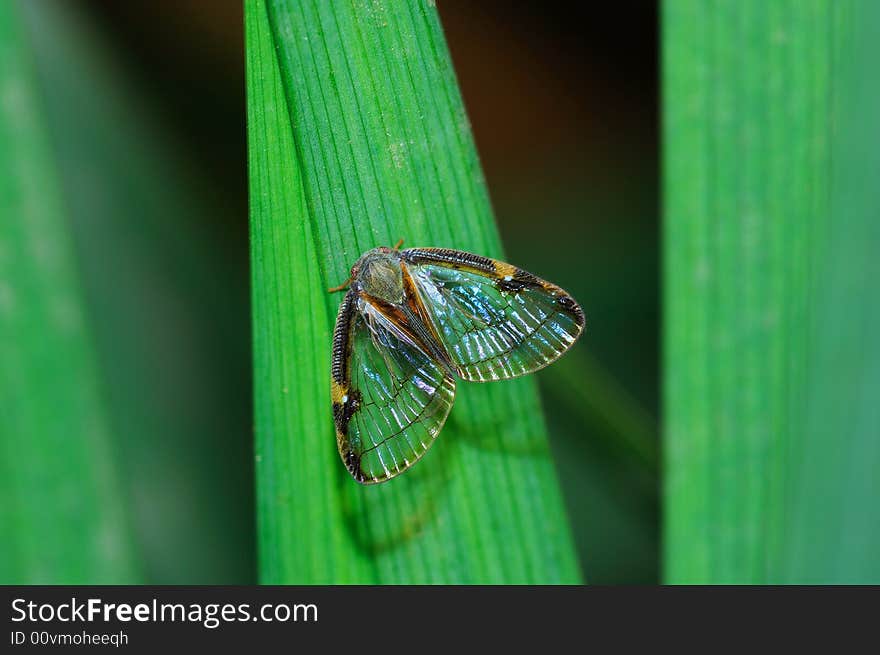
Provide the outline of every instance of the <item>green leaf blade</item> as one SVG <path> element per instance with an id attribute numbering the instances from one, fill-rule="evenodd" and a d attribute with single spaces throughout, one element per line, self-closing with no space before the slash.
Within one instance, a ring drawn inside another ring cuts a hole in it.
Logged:
<path id="1" fill-rule="evenodd" d="M 0 550 L 0 580 L 7 584 L 116 584 L 137 582 L 139 575 L 120 488 L 88 323 L 72 254 L 71 239 L 26 37 L 14 5 L 6 2 L 0 8 L 0 200 L 0 281 L 0 390 L 4 398 L 0 420 L 0 529 L 4 536 Z"/>
<path id="2" fill-rule="evenodd" d="M 876 154 L 856 146 L 862 141 L 876 145 L 880 91 L 872 72 L 877 58 L 876 31 L 880 24 L 874 3 L 856 2 L 677 2 L 664 5 L 665 332 L 665 580 L 676 583 L 763 583 L 875 581 L 877 558 L 867 555 L 880 539 L 880 525 L 865 471 L 880 464 L 880 454 L 864 435 L 877 432 L 876 414 L 863 395 L 880 390 L 876 346 L 855 325 L 876 331 L 877 293 L 861 285 L 877 276 L 876 258 L 867 259 L 864 248 L 877 248 L 876 222 L 880 193 L 865 180 L 879 171 Z M 845 543 L 859 556 L 843 557 Z M 835 277 L 851 284 L 828 285 Z"/>
<path id="3" fill-rule="evenodd" d="M 281 218 L 262 202 L 266 195 L 254 159 L 267 159 L 266 165 L 295 169 L 304 204 L 293 212 L 291 239 L 306 259 L 290 259 L 294 250 L 275 250 L 281 271 L 315 261 L 319 266 L 297 277 L 289 310 L 306 308 L 312 320 L 310 341 L 268 329 L 269 315 L 256 309 L 276 283 L 269 270 L 254 271 L 255 334 L 266 329 L 267 339 L 255 349 L 257 406 L 269 388 L 268 365 L 281 366 L 308 390 L 303 406 L 291 412 L 303 431 L 277 430 L 277 422 L 257 411 L 258 453 L 265 465 L 265 453 L 300 447 L 307 469 L 296 475 L 278 464 L 258 472 L 261 490 L 284 487 L 308 504 L 319 498 L 331 499 L 320 508 L 280 507 L 276 497 L 263 496 L 260 504 L 263 580 L 275 582 L 348 581 L 391 583 L 434 583 L 579 582 L 579 573 L 547 443 L 533 379 L 486 385 L 460 384 L 455 407 L 437 443 L 409 473 L 380 486 L 361 488 L 348 477 L 335 451 L 329 400 L 330 329 L 340 297 L 325 295 L 324 289 L 346 280 L 351 264 L 367 249 L 406 238 L 406 246 L 447 246 L 499 257 L 501 249 L 475 150 L 435 10 L 423 4 L 401 3 L 340 5 L 329 3 L 249 2 L 246 6 L 251 64 L 257 52 L 278 54 L 277 64 L 267 61 L 249 71 L 252 81 L 277 65 L 289 113 L 287 128 L 279 117 L 274 129 L 290 131 L 296 154 L 289 160 L 273 160 L 255 134 L 255 117 L 264 112 L 264 98 L 250 82 L 253 260 L 260 263 L 269 255 L 261 241 Z M 299 534 L 295 554 L 277 550 L 279 533 Z M 307 534 L 307 517 L 315 515 L 332 535 Z M 300 558 L 308 551 L 320 574 L 316 579 Z M 346 568 L 325 568 L 324 557 L 339 557 Z M 262 29 L 270 25 L 272 41 L 268 46 Z M 325 555 L 325 540 L 336 548 Z"/>

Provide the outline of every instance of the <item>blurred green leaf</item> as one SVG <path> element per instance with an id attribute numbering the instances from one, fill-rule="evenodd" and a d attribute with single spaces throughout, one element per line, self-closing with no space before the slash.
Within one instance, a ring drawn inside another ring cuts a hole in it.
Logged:
<path id="1" fill-rule="evenodd" d="M 4 583 L 101 584 L 137 583 L 139 577 L 109 431 L 108 412 L 102 397 L 89 325 L 72 252 L 71 231 L 60 189 L 58 166 L 50 147 L 44 111 L 34 75 L 32 49 L 12 2 L 0 3 L 0 247 L 0 441 L 0 580 Z"/>
<path id="2" fill-rule="evenodd" d="M 648 413 L 600 363 L 584 349 L 577 349 L 548 370 L 544 375 L 545 386 L 563 402 L 570 411 L 581 416 L 581 425 L 591 425 L 599 428 L 586 437 L 581 435 L 580 439 L 589 438 L 599 440 L 618 457 L 631 461 L 641 468 L 653 485 L 658 474 L 658 451 L 655 421 Z"/>
<path id="3" fill-rule="evenodd" d="M 486 385 L 460 384 L 455 407 L 439 441 L 416 467 L 399 478 L 375 487 L 361 487 L 350 479 L 336 454 L 329 399 L 330 333 L 340 298 L 324 290 L 347 279 L 350 266 L 364 250 L 405 238 L 407 245 L 449 246 L 493 256 L 502 254 L 486 191 L 436 11 L 427 3 L 343 4 L 246 1 L 246 8 L 257 448 L 259 561 L 263 583 L 574 583 L 580 580 L 533 378 Z"/>
<path id="4" fill-rule="evenodd" d="M 880 529 L 875 478 L 880 459 L 877 395 L 880 391 L 880 351 L 877 344 L 880 306 L 874 283 L 880 273 L 878 257 L 880 85 L 874 69 L 880 57 L 878 3 L 854 0 L 793 3 L 683 0 L 664 4 L 665 270 L 665 419 L 666 423 L 665 556 L 666 581 L 707 583 L 880 582 Z"/>
<path id="5" fill-rule="evenodd" d="M 247 583 L 254 579 L 250 420 L 248 410 L 246 248 L 242 241 L 236 254 L 222 238 L 223 218 L 237 209 L 227 189 L 214 186 L 186 142 L 159 119 L 160 102 L 81 6 L 44 0 L 31 0 L 22 7 L 44 100 L 46 121 L 78 261 L 86 307 L 92 319 L 95 348 L 105 388 L 109 420 L 118 446 L 131 517 L 146 579 L 153 584 Z"/>
<path id="6" fill-rule="evenodd" d="M 797 418 L 801 439 L 791 456 L 796 465 L 789 480 L 793 507 L 785 519 L 783 573 L 785 582 L 859 584 L 880 584 L 880 485 L 877 480 L 880 463 L 880 299 L 876 285 L 880 275 L 880 83 L 875 69 L 880 58 L 880 3 L 864 0 L 849 3 L 835 12 L 832 37 L 837 45 L 833 66 L 831 124 L 835 137 L 832 143 L 828 221 L 816 242 L 812 263 L 815 285 L 810 301 L 812 328 L 807 340 L 809 378 L 804 403 Z"/>

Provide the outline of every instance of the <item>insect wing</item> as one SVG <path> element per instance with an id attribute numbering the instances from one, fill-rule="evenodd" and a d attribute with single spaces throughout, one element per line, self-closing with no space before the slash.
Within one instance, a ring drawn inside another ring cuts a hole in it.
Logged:
<path id="1" fill-rule="evenodd" d="M 555 360 L 575 342 L 584 327 L 584 314 L 576 302 L 562 289 L 511 265 L 464 252 L 442 249 L 411 249 L 403 252 L 406 267 L 431 317 L 435 330 L 458 374 L 465 380 L 486 381 L 511 378 L 538 370 Z"/>
<path id="2" fill-rule="evenodd" d="M 410 335 L 405 326 L 398 326 L 369 301 L 350 291 L 341 305 L 334 336 L 333 373 L 332 387 L 334 415 L 339 451 L 345 465 L 356 480 L 363 483 L 374 483 L 389 479 L 409 468 L 424 454 L 442 427 L 454 401 L 455 381 L 443 365 L 425 353 Z"/>

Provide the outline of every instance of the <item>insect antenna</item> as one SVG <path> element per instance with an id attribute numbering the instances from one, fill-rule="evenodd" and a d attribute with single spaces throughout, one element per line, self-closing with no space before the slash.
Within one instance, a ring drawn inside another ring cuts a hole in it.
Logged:
<path id="1" fill-rule="evenodd" d="M 329 293 L 333 293 L 344 290 L 350 285 L 353 280 L 354 279 L 350 276 L 346 281 L 339 285 L 335 287 L 330 288 L 326 291 Z"/>
<path id="2" fill-rule="evenodd" d="M 394 251 L 396 251 L 400 249 L 404 242 L 404 238 L 401 238 L 395 245 L 393 248 Z"/>

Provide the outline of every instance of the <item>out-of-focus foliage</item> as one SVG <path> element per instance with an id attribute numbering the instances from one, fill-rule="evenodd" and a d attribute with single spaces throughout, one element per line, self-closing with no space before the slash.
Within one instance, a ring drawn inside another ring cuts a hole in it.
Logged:
<path id="1" fill-rule="evenodd" d="M 59 178 L 60 168 L 51 147 L 46 117 L 33 66 L 34 50 L 14 3 L 0 3 L 0 398 L 0 582 L 7 584 L 65 584 L 136 583 L 139 579 L 112 441 L 108 408 L 103 398 L 89 322 L 73 254 L 70 223 Z"/>
<path id="2" fill-rule="evenodd" d="M 666 415 L 665 576 L 668 582 L 731 583 L 880 582 L 880 514 L 875 473 L 880 467 L 880 341 L 880 296 L 874 287 L 880 273 L 880 156 L 880 82 L 875 70 L 880 54 L 880 6 L 870 1 L 792 3 L 755 1 L 709 3 L 697 0 L 666 3 L 664 17 L 665 357 Z"/>
<path id="3" fill-rule="evenodd" d="M 141 559 L 144 580 L 155 583 L 241 583 L 253 580 L 253 541 L 247 328 L 246 273 L 215 227 L 234 206 L 225 188 L 211 188 L 204 170 L 198 168 L 184 144 L 155 116 L 156 97 L 121 65 L 117 49 L 77 5 L 39 0 L 20 3 L 37 96 L 32 110 L 42 116 L 46 147 L 57 182 L 41 184 L 40 197 L 56 195 L 64 213 L 56 227 L 70 233 L 74 260 L 67 273 L 79 277 L 85 322 L 90 328 L 89 346 L 97 357 L 96 385 L 104 402 L 104 426 L 114 449 L 120 486 L 103 501 L 120 505 L 135 536 L 127 547 Z M 83 582 L 122 581 L 118 576 L 83 578 Z M 28 511 L 36 517 L 42 512 L 38 498 Z M 54 359 L 59 370 L 68 370 L 65 357 Z M 17 433 L 22 442 L 34 438 L 26 429 Z M 238 246 L 242 255 L 247 251 L 243 238 Z"/>
<path id="4" fill-rule="evenodd" d="M 868 0 L 845 3 L 831 13 L 834 42 L 839 50 L 832 53 L 832 131 L 827 222 L 818 236 L 810 261 L 814 286 L 810 297 L 811 331 L 808 337 L 808 383 L 798 425 L 803 437 L 792 459 L 797 464 L 791 479 L 791 513 L 786 518 L 782 579 L 789 583 L 880 584 L 880 481 L 880 337 L 880 294 L 876 288 L 880 275 L 880 96 L 880 81 L 875 70 L 880 57 L 880 3 Z"/>

